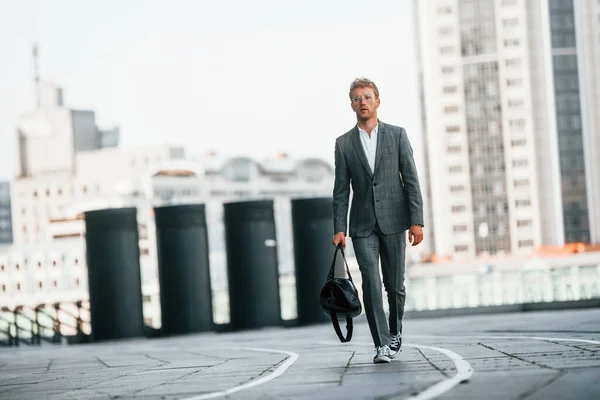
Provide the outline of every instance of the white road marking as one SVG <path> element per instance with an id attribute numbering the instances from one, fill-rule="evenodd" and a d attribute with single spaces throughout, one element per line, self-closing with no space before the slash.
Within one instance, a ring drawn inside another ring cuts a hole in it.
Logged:
<path id="1" fill-rule="evenodd" d="M 403 344 L 402 347 L 408 347 L 423 348 L 438 351 L 450 358 L 455 364 L 457 371 L 456 375 L 453 376 L 437 383 L 425 390 L 408 398 L 415 400 L 427 400 L 432 399 L 448 391 L 457 385 L 470 379 L 473 373 L 473 370 L 471 366 L 463 357 L 456 353 L 444 348 L 414 344 Z M 366 345 L 373 346 L 373 343 L 359 342 L 354 342 L 354 344 L 361 345 Z"/>
<path id="2" fill-rule="evenodd" d="M 470 335 L 451 336 L 431 335 L 407 335 L 407 337 L 430 338 L 445 339 L 454 338 L 463 339 L 467 338 L 490 339 L 526 339 L 539 340 L 546 341 L 544 340 L 561 341 L 568 341 L 584 343 L 600 345 L 600 341 L 593 340 L 587 339 L 563 338 L 548 337 L 528 336 L 502 336 Z"/>
<path id="3" fill-rule="evenodd" d="M 403 344 L 403 346 L 409 347 L 424 348 L 434 350 L 443 353 L 453 361 L 457 370 L 457 374 L 434 385 L 414 396 L 409 397 L 412 399 L 421 400 L 427 400 L 432 399 L 448 391 L 457 385 L 470 379 L 473 373 L 473 370 L 470 364 L 459 355 L 445 348 L 408 344 Z"/>
<path id="4" fill-rule="evenodd" d="M 530 339 L 546 341 L 546 340 L 559 341 L 568 341 L 584 343 L 600 345 L 600 341 L 591 340 L 585 339 L 563 338 L 551 338 L 547 337 L 527 336 L 483 336 L 479 338 L 492 338 L 497 339 L 501 338 L 518 339 Z"/>
<path id="5" fill-rule="evenodd" d="M 243 348 L 239 350 L 246 350 L 281 354 L 285 354 L 289 356 L 286 361 L 282 364 L 274 371 L 268 375 L 241 385 L 225 390 L 182 399 L 183 400 L 199 400 L 210 399 L 228 395 L 233 393 L 252 388 L 270 381 L 280 376 L 299 358 L 299 354 L 290 351 L 255 348 Z"/>

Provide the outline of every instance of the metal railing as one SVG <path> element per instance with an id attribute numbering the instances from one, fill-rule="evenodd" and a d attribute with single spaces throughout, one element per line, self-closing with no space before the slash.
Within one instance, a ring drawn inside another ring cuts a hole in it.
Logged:
<path id="1" fill-rule="evenodd" d="M 90 333 L 89 310 L 89 303 L 81 301 L 48 304 L 40 304 L 34 307 L 20 305 L 13 308 L 4 307 L 0 309 L 0 346 L 41 345 L 42 343 L 59 344 L 66 342 L 71 343 L 80 343 L 89 341 Z"/>
<path id="2" fill-rule="evenodd" d="M 528 303 L 543 303 L 587 300 L 600 298 L 600 265 L 573 265 L 561 267 L 542 269 L 502 271 L 496 270 L 440 276 L 430 276 L 411 279 L 407 279 L 406 286 L 411 295 L 407 297 L 406 310 L 431 310 L 508 305 Z"/>

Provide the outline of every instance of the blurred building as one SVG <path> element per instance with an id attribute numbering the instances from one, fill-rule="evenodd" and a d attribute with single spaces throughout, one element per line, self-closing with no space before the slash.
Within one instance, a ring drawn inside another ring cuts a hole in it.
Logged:
<path id="1" fill-rule="evenodd" d="M 284 280 L 294 274 L 290 199 L 304 197 L 330 197 L 333 189 L 333 167 L 319 158 L 293 158 L 283 153 L 261 161 L 247 155 L 218 154 L 213 152 L 189 158 L 182 147 L 161 145 L 124 149 L 118 147 L 119 127 L 103 131 L 97 127 L 94 111 L 71 110 L 63 104 L 63 90 L 53 84 L 40 81 L 37 72 L 37 48 L 33 48 L 36 74 L 35 80 L 37 107 L 21 117 L 17 128 L 18 166 L 11 194 L 0 185 L 0 228 L 4 227 L 2 206 L 5 196 L 8 204 L 8 220 L 14 234 L 14 244 L 0 249 L 0 305 L 11 308 L 21 304 L 31 307 L 44 303 L 71 302 L 88 299 L 84 212 L 89 210 L 124 207 L 137 207 L 143 301 L 146 324 L 160 326 L 160 307 L 157 259 L 156 229 L 153 208 L 157 206 L 197 203 L 205 204 L 209 239 L 211 276 L 216 322 L 227 322 L 228 308 L 225 244 L 223 217 L 223 203 L 243 200 L 270 199 L 274 201 L 279 270 Z M 282 290 L 284 298 L 293 291 L 293 286 Z"/>
<path id="2" fill-rule="evenodd" d="M 35 236 L 21 237 L 19 244 L 0 252 L 0 288 L 0 304 L 11 306 L 18 304 L 32 305 L 57 301 L 73 301 L 87 298 L 87 272 L 85 258 L 85 226 L 82 213 L 88 210 L 115 207 L 137 207 L 138 221 L 144 314 L 149 325 L 160 326 L 160 304 L 157 265 L 156 228 L 152 211 L 155 206 L 195 203 L 205 203 L 209 238 L 211 277 L 214 293 L 215 317 L 217 322 L 225 322 L 228 318 L 227 282 L 223 214 L 223 202 L 268 198 L 274 200 L 279 263 L 279 271 L 282 276 L 293 274 L 293 252 L 290 198 L 331 196 L 334 168 L 317 158 L 293 159 L 285 155 L 259 161 L 247 156 L 223 156 L 212 153 L 185 159 L 182 149 L 165 146 L 154 146 L 135 149 L 105 149 L 77 154 L 77 176 L 50 184 L 44 179 L 29 178 L 19 180 L 21 193 L 15 195 L 15 211 L 27 215 L 35 215 L 36 219 L 16 218 L 29 230 L 33 226 L 40 229 Z"/>
<path id="3" fill-rule="evenodd" d="M 541 245 L 561 245 L 566 242 L 596 242 L 600 240 L 600 117 L 597 112 L 600 107 L 600 60 L 599 5 L 597 0 L 436 0 L 432 1 L 415 1 L 418 25 L 419 74 L 421 91 L 428 205 L 426 223 L 433 228 L 431 239 L 437 254 L 467 257 L 483 254 L 526 253 Z"/>
<path id="4" fill-rule="evenodd" d="M 0 246 L 2 245 L 11 244 L 13 240 L 12 229 L 11 206 L 10 182 L 4 181 L 0 181 Z"/>
<path id="5" fill-rule="evenodd" d="M 17 244 L 33 244 L 43 242 L 48 231 L 47 226 L 50 220 L 63 217 L 65 206 L 75 200 L 99 196 L 108 179 L 114 179 L 114 174 L 100 174 L 99 169 L 105 170 L 116 165 L 124 166 L 118 163 L 108 162 L 92 165 L 98 157 L 94 155 L 110 153 L 118 144 L 119 128 L 103 131 L 96 126 L 94 111 L 73 110 L 63 105 L 63 91 L 51 82 L 36 82 L 38 99 L 37 108 L 23 115 L 20 119 L 17 130 L 18 156 L 17 175 L 13 184 L 12 194 L 14 211 L 12 217 L 14 241 Z M 84 182 L 77 176 L 87 176 Z M 88 171 L 96 170 L 95 175 Z"/>
<path id="6" fill-rule="evenodd" d="M 114 147 L 118 146 L 119 128 L 114 128 L 107 131 L 100 130 L 96 124 L 94 111 L 86 110 L 75 110 L 65 107 L 63 103 L 63 91 L 54 84 L 47 82 L 39 82 L 38 87 L 39 99 L 37 108 L 23 115 L 19 122 L 17 130 L 19 155 L 17 169 L 17 178 L 25 178 L 35 176 L 60 176 L 71 175 L 75 173 L 75 157 L 77 153 L 109 147 Z"/>
<path id="7" fill-rule="evenodd" d="M 187 157 L 183 148 L 171 146 L 148 146 L 126 149 L 118 148 L 119 128 L 104 132 L 96 127 L 93 111 L 73 111 L 63 106 L 61 90 L 52 85 L 40 85 L 39 108 L 23 116 L 18 129 L 19 171 L 13 183 L 12 198 L 12 224 L 14 232 L 14 245 L 0 250 L 0 304 L 11 307 L 21 304 L 32 306 L 43 303 L 70 302 L 88 298 L 85 252 L 85 225 L 82 214 L 89 210 L 122 207 L 137 207 L 141 272 L 146 324 L 160 326 L 160 303 L 157 264 L 156 229 L 152 207 L 158 206 L 202 202 L 206 207 L 216 322 L 225 322 L 228 318 L 227 284 L 223 216 L 223 202 L 268 198 L 274 199 L 280 275 L 285 276 L 293 273 L 293 264 L 290 198 L 296 197 L 332 196 L 333 168 L 325 161 L 315 158 L 294 159 L 283 153 L 262 161 L 245 155 L 223 155 L 212 152 L 196 157 Z"/>

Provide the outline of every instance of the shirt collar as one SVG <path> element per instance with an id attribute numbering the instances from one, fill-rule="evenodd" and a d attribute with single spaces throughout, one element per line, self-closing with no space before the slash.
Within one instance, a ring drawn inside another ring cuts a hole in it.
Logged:
<path id="1" fill-rule="evenodd" d="M 376 136 L 378 132 L 378 123 L 373 129 L 371 132 L 371 136 Z M 368 136 L 368 133 L 357 125 L 358 129 L 360 134 L 363 134 Z"/>

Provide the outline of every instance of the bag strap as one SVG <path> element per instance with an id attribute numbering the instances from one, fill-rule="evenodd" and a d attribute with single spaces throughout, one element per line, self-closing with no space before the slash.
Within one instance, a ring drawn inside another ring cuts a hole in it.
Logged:
<path id="1" fill-rule="evenodd" d="M 330 311 L 330 314 L 333 326 L 336 333 L 342 343 L 348 342 L 351 340 L 353 332 L 353 322 L 352 318 L 346 318 L 347 323 L 346 326 L 347 333 L 346 337 L 343 336 L 336 313 L 334 311 Z"/>
<path id="2" fill-rule="evenodd" d="M 348 278 L 351 282 L 353 281 L 351 275 L 348 264 L 346 260 L 342 244 L 338 244 L 334 253 L 334 256 L 331 265 L 330 270 L 327 277 L 327 280 L 333 279 L 335 274 L 335 267 L 336 259 L 338 251 L 341 252 L 344 262 L 348 276 Z"/>

